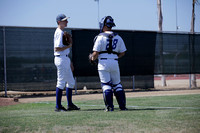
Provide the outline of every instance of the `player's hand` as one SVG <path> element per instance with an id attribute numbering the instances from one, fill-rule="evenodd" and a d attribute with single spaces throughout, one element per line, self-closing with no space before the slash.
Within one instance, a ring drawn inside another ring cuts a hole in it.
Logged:
<path id="1" fill-rule="evenodd" d="M 90 53 L 89 56 L 89 60 L 92 60 L 93 62 L 93 54 Z"/>
<path id="2" fill-rule="evenodd" d="M 89 54 L 89 58 L 88 56 L 89 60 L 89 63 L 92 65 L 97 65 L 97 63 L 94 59 L 93 54 Z"/>

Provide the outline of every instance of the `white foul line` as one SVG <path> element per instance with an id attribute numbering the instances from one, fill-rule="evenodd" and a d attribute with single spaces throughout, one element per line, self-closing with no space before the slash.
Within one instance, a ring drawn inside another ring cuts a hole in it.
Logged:
<path id="1" fill-rule="evenodd" d="M 148 106 L 127 106 L 127 108 L 143 108 L 156 109 L 200 109 L 200 107 L 162 107 Z M 85 105 L 81 104 L 80 106 L 87 106 L 96 107 L 94 106 L 99 107 L 105 107 L 105 105 Z M 115 106 L 120 107 L 118 105 Z"/>
<path id="2" fill-rule="evenodd" d="M 127 106 L 127 108 L 136 108 L 151 109 L 200 109 L 200 107 L 163 107 L 149 106 Z M 105 107 L 105 105 L 90 105 L 80 104 L 80 106 L 84 106 L 97 107 Z M 34 102 L 37 103 L 44 103 L 49 104 L 49 102 Z M 115 105 L 115 107 L 120 107 L 117 105 Z"/>

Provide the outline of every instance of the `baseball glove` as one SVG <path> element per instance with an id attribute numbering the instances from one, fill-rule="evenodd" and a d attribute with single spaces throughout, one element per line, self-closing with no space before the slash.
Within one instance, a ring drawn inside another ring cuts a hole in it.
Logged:
<path id="1" fill-rule="evenodd" d="M 63 37 L 62 41 L 63 39 L 63 45 L 69 46 L 68 45 L 72 44 L 72 38 L 70 34 L 65 31 L 64 32 Z"/>
<path id="2" fill-rule="evenodd" d="M 97 65 L 97 61 L 95 60 L 94 62 L 92 59 L 92 54 L 90 52 L 89 57 L 89 63 L 92 65 Z"/>

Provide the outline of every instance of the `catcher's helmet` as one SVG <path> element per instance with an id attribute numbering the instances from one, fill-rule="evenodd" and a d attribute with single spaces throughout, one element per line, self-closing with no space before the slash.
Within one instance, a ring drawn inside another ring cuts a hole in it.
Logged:
<path id="1" fill-rule="evenodd" d="M 102 32 L 104 26 L 108 26 L 106 27 L 111 28 L 115 26 L 116 26 L 114 22 L 114 19 L 110 16 L 104 16 L 106 17 L 102 18 L 100 23 L 99 24 L 100 28 L 100 32 Z"/>

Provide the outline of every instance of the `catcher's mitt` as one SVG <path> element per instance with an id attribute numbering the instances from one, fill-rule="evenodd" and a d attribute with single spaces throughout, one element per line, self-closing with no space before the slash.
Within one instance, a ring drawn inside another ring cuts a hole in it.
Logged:
<path id="1" fill-rule="evenodd" d="M 95 60 L 94 62 L 92 59 L 92 54 L 89 54 L 89 63 L 92 65 L 97 65 L 97 61 Z"/>
<path id="2" fill-rule="evenodd" d="M 64 32 L 63 37 L 62 41 L 63 39 L 63 45 L 69 46 L 68 45 L 72 44 L 72 38 L 70 34 L 65 31 Z"/>

